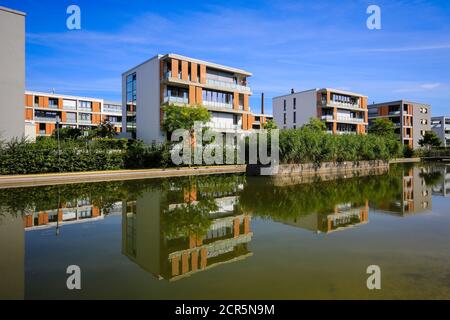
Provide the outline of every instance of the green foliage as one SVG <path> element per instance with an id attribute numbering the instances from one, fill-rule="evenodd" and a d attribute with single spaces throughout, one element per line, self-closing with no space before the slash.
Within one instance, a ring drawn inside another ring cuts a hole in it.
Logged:
<path id="1" fill-rule="evenodd" d="M 124 150 L 112 150 L 94 146 L 82 147 L 79 143 L 69 140 L 65 141 L 61 141 L 61 149 L 59 153 L 56 139 L 39 139 L 34 143 L 29 142 L 24 139 L 14 139 L 4 145 L 0 153 L 0 174 L 4 175 L 11 174 L 45 173 L 58 172 L 67 172 L 122 169 L 124 165 Z"/>
<path id="2" fill-rule="evenodd" d="M 422 139 L 420 139 L 418 143 L 419 143 L 420 146 L 425 147 L 430 150 L 433 147 L 437 147 L 441 146 L 442 143 L 440 139 L 434 131 L 426 131 Z"/>
<path id="3" fill-rule="evenodd" d="M 309 123 L 305 124 L 303 127 L 303 128 L 312 130 L 313 131 L 326 131 L 326 126 L 325 122 L 316 118 L 312 117 L 309 119 Z"/>
<path id="4" fill-rule="evenodd" d="M 280 160 L 285 163 L 306 163 L 310 162 L 318 165 L 323 162 L 361 161 L 364 160 L 386 160 L 401 156 L 402 152 L 400 143 L 395 138 L 370 134 L 366 135 L 347 134 L 345 135 L 334 135 L 328 134 L 324 131 L 320 121 L 313 120 L 310 124 L 304 126 L 300 129 L 289 129 L 280 131 Z"/>
<path id="5" fill-rule="evenodd" d="M 380 119 L 375 119 L 369 127 L 368 132 L 370 134 L 381 136 L 390 137 L 395 135 L 395 128 L 393 122 L 392 122 L 387 119 L 383 118 L 378 118 Z"/>
<path id="6" fill-rule="evenodd" d="M 273 129 L 277 129 L 278 127 L 275 122 L 274 120 L 270 119 L 271 120 L 267 120 L 267 122 L 265 122 L 262 126 L 263 129 L 267 129 L 268 130 Z"/>
<path id="7" fill-rule="evenodd" d="M 113 138 L 117 135 L 114 125 L 110 123 L 111 122 L 104 120 L 106 121 L 101 122 L 98 127 L 94 130 L 95 137 L 100 138 Z"/>
<path id="8" fill-rule="evenodd" d="M 59 136 L 61 140 L 74 140 L 78 139 L 83 136 L 83 132 L 81 129 L 77 128 L 61 128 L 54 130 L 54 131 L 52 135 L 53 138 L 57 138 L 58 134 L 58 130 L 59 132 Z"/>
<path id="9" fill-rule="evenodd" d="M 147 145 L 143 142 L 139 140 L 129 140 L 127 147 L 127 152 L 125 158 L 125 167 L 131 169 L 155 168 L 160 167 L 166 167 L 171 164 L 170 153 L 170 145 L 166 143 L 167 144 L 157 144 Z"/>
<path id="10" fill-rule="evenodd" d="M 169 105 L 164 105 L 163 108 L 164 113 L 163 130 L 170 134 L 177 129 L 181 129 L 192 130 L 195 122 L 199 122 L 206 123 L 211 119 L 211 115 L 207 109 L 202 106 L 198 105 L 186 106 L 178 106 L 171 104 Z"/>

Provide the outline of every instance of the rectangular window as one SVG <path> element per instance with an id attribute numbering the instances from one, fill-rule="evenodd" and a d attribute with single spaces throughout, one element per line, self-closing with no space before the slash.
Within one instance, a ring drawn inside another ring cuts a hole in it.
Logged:
<path id="1" fill-rule="evenodd" d="M 284 119 L 283 120 L 283 124 L 286 125 L 286 120 L 287 116 L 286 118 L 286 113 L 283 114 Z"/>
<path id="2" fill-rule="evenodd" d="M 295 111 L 296 107 L 296 98 L 293 98 L 293 108 Z"/>
<path id="3" fill-rule="evenodd" d="M 293 122 L 296 123 L 296 113 L 294 110 L 293 115 Z"/>
<path id="4" fill-rule="evenodd" d="M 283 110 L 286 111 L 286 100 L 283 100 Z"/>

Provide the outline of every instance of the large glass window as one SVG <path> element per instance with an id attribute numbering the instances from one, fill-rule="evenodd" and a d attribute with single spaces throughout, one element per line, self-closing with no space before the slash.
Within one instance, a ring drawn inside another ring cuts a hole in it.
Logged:
<path id="1" fill-rule="evenodd" d="M 133 138 L 136 138 L 136 101 L 137 101 L 136 94 L 136 84 L 137 78 L 136 73 L 132 73 L 126 77 L 126 91 L 127 113 L 127 132 L 131 132 Z"/>

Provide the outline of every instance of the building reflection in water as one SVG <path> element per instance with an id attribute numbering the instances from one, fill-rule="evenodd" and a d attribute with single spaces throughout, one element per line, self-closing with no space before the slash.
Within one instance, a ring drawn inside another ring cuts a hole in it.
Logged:
<path id="1" fill-rule="evenodd" d="M 434 169 L 434 173 L 439 173 L 439 179 L 432 187 L 432 194 L 434 195 L 446 197 L 450 195 L 450 168 L 449 164 L 444 166 L 438 167 Z"/>
<path id="2" fill-rule="evenodd" d="M 367 199 L 363 206 L 353 203 L 336 204 L 332 213 L 325 214 L 321 213 L 312 213 L 307 215 L 284 220 L 280 221 L 289 225 L 320 233 L 330 233 L 369 223 L 369 203 Z"/>
<path id="3" fill-rule="evenodd" d="M 382 201 L 374 204 L 376 209 L 392 214 L 402 216 L 407 216 L 412 214 L 421 213 L 432 209 L 432 185 L 426 183 L 425 175 L 429 173 L 429 168 L 425 167 L 409 167 L 399 166 L 394 169 L 400 171 L 396 176 L 401 177 L 401 187 L 399 190 L 398 196 L 388 201 Z"/>
<path id="4" fill-rule="evenodd" d="M 243 189 L 244 177 L 229 177 L 233 179 L 232 183 L 223 183 L 224 178 L 204 179 L 200 178 L 190 179 L 190 183 L 180 186 L 173 184 L 166 188 L 146 192 L 135 201 L 128 202 L 124 208 L 122 223 L 122 253 L 142 268 L 160 279 L 173 281 L 219 265 L 244 259 L 252 255 L 248 248 L 248 244 L 251 240 L 253 234 L 250 230 L 251 216 L 243 212 L 239 206 L 239 197 L 235 194 Z"/>

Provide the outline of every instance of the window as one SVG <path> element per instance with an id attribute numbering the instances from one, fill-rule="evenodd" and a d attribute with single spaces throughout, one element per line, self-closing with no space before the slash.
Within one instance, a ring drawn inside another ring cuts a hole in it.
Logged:
<path id="1" fill-rule="evenodd" d="M 286 126 L 286 113 L 283 114 L 284 120 L 283 118 L 283 122 Z"/>
<path id="2" fill-rule="evenodd" d="M 132 138 L 136 138 L 136 119 L 135 115 L 137 106 L 136 104 L 137 100 L 136 95 L 137 82 L 137 78 L 136 73 L 131 73 L 126 78 L 126 108 L 128 113 L 131 113 L 127 116 L 126 131 L 131 132 Z"/>
<path id="3" fill-rule="evenodd" d="M 296 107 L 296 98 L 293 98 L 293 108 L 295 111 Z"/>
<path id="4" fill-rule="evenodd" d="M 421 119 L 420 123 L 423 125 L 427 125 L 428 123 L 427 119 Z"/>
<path id="5" fill-rule="evenodd" d="M 421 130 L 420 133 L 422 137 L 425 136 L 426 131 L 425 130 Z"/>
<path id="6" fill-rule="evenodd" d="M 283 110 L 286 111 L 286 101 L 284 98 L 283 103 Z"/>
<path id="7" fill-rule="evenodd" d="M 71 112 L 67 112 L 66 115 L 66 122 L 69 123 L 76 123 L 76 113 Z"/>
<path id="8" fill-rule="evenodd" d="M 293 128 L 296 129 L 296 125 L 293 125 Z"/>
<path id="9" fill-rule="evenodd" d="M 293 115 L 293 122 L 296 123 L 296 113 L 294 110 Z"/>
<path id="10" fill-rule="evenodd" d="M 79 104 L 79 108 L 80 110 L 91 111 L 92 109 L 92 102 L 88 101 L 80 101 Z"/>

